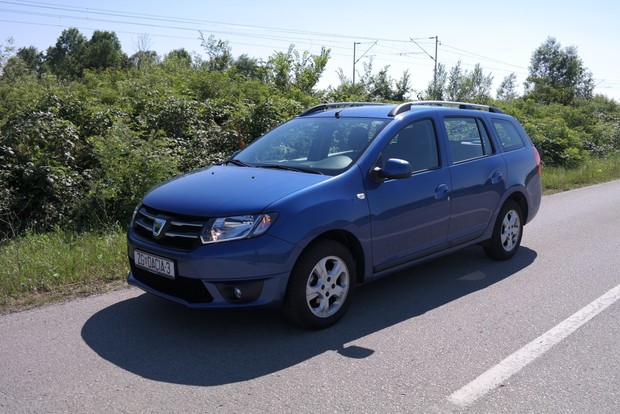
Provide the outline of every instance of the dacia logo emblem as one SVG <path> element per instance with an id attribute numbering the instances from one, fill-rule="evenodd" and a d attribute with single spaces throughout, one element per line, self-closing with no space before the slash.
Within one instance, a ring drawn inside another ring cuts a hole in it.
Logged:
<path id="1" fill-rule="evenodd" d="M 161 218 L 157 217 L 159 218 L 155 218 L 152 229 L 152 233 L 154 238 L 157 239 L 161 238 L 163 235 L 163 231 L 166 226 L 167 222 L 166 219 Z"/>

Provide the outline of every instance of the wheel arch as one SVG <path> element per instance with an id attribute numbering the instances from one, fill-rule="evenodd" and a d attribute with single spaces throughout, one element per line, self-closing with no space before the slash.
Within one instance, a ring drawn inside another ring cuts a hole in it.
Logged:
<path id="1" fill-rule="evenodd" d="M 319 243 L 323 240 L 331 240 L 336 241 L 344 245 L 350 252 L 354 260 L 356 268 L 356 284 L 360 284 L 364 282 L 365 278 L 365 255 L 361 244 L 357 238 L 351 233 L 345 230 L 330 230 L 315 237 L 304 249 L 304 251 L 314 245 Z"/>
<path id="2" fill-rule="evenodd" d="M 516 202 L 520 207 L 523 221 L 523 224 L 527 223 L 528 220 L 529 210 L 527 199 L 523 192 L 519 191 L 516 191 L 509 196 L 503 203 L 504 205 L 508 200 L 512 200 Z"/>

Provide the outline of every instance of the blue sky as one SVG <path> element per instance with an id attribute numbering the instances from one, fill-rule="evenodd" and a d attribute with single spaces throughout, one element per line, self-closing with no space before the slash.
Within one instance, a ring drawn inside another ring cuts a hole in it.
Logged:
<path id="1" fill-rule="evenodd" d="M 265 60 L 276 51 L 285 51 L 294 43 L 297 50 L 318 53 L 323 45 L 331 50 L 331 60 L 318 86 L 338 85 L 338 68 L 350 79 L 353 69 L 353 44 L 356 43 L 357 72 L 363 71 L 363 63 L 372 62 L 375 71 L 388 65 L 391 78 L 400 78 L 404 70 L 409 69 L 414 90 L 424 90 L 434 75 L 435 36 L 439 38 L 438 61 L 450 68 L 461 60 L 463 69 L 470 70 L 479 62 L 485 73 L 494 75 L 494 91 L 501 80 L 512 72 L 517 75 L 519 86 L 525 81 L 532 52 L 550 36 L 554 37 L 564 46 L 575 46 L 586 67 L 592 72 L 596 85 L 595 92 L 620 101 L 620 58 L 617 43 L 620 39 L 620 2 L 609 0 L 578 1 L 568 0 L 501 2 L 477 1 L 408 1 L 374 2 L 348 0 L 300 2 L 273 0 L 182 1 L 138 0 L 130 1 L 56 0 L 44 1 L 0 0 L 0 42 L 12 36 L 17 47 L 32 45 L 43 51 L 53 44 L 64 29 L 76 26 L 88 38 L 96 29 L 116 32 L 126 53 L 132 55 L 144 43 L 161 55 L 180 47 L 203 55 L 198 32 L 229 41 L 234 57 L 244 54 Z"/>

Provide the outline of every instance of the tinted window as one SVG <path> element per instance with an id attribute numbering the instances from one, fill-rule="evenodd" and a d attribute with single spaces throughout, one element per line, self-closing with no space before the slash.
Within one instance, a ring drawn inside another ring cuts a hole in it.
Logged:
<path id="1" fill-rule="evenodd" d="M 504 151 L 509 151 L 525 147 L 523 140 L 515 126 L 510 122 L 505 120 L 493 119 L 493 126 L 495 129 L 499 138 L 501 144 Z"/>
<path id="2" fill-rule="evenodd" d="M 439 162 L 435 130 L 431 120 L 421 120 L 413 123 L 402 129 L 392 140 L 384 152 L 383 157 L 384 162 L 390 158 L 404 159 L 410 163 L 413 171 L 420 171 L 435 168 L 439 166 Z"/>
<path id="3" fill-rule="evenodd" d="M 446 118 L 444 122 L 449 141 L 449 147 L 452 157 L 454 163 L 485 156 L 493 153 L 493 149 L 487 132 L 482 121 L 476 118 Z"/>

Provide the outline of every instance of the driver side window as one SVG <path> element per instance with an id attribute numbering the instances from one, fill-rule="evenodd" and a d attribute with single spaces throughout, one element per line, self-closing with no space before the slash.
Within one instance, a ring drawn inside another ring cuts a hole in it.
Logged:
<path id="1" fill-rule="evenodd" d="M 433 123 L 429 118 L 425 120 L 417 121 L 402 129 L 392 140 L 384 151 L 382 158 L 383 166 L 389 158 L 396 158 L 405 160 L 409 162 L 413 172 L 423 171 L 439 167 L 439 159 L 437 149 L 437 143 L 435 131 Z"/>

